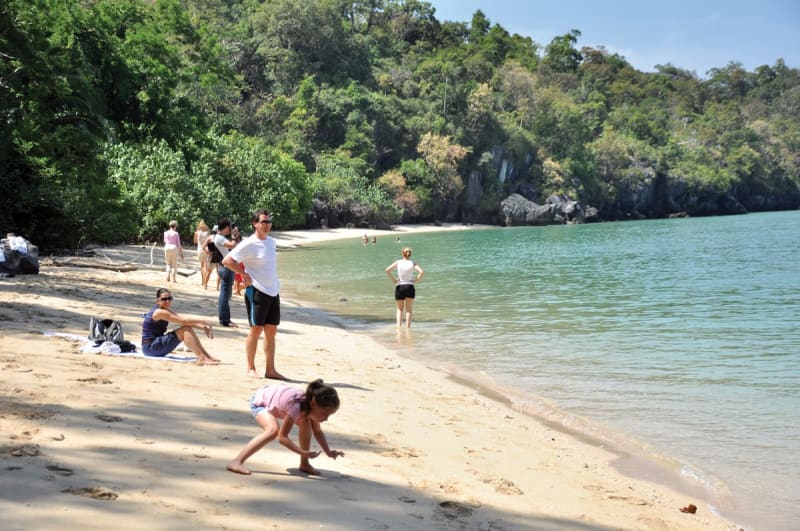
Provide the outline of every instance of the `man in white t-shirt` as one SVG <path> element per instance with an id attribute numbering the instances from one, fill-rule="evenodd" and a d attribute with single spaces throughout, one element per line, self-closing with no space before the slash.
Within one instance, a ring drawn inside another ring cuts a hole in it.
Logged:
<path id="1" fill-rule="evenodd" d="M 250 328 L 246 343 L 246 349 L 248 368 L 248 376 L 258 378 L 255 366 L 255 357 L 259 336 L 264 333 L 264 349 L 266 357 L 266 367 L 265 378 L 288 380 L 275 369 L 275 339 L 280 319 L 280 302 L 279 293 L 280 285 L 277 273 L 277 256 L 275 240 L 269 236 L 272 224 L 272 219 L 267 209 L 259 209 L 250 220 L 255 233 L 241 241 L 223 260 L 222 265 L 241 275 L 245 286 L 245 302 Z"/>

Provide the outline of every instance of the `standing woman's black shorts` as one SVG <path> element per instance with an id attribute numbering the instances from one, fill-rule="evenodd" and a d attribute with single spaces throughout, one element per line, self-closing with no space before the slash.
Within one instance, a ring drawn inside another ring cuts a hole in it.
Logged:
<path id="1" fill-rule="evenodd" d="M 415 297 L 415 286 L 412 284 L 400 284 L 396 285 L 395 292 L 395 300 L 403 300 L 407 298 L 414 299 Z"/>

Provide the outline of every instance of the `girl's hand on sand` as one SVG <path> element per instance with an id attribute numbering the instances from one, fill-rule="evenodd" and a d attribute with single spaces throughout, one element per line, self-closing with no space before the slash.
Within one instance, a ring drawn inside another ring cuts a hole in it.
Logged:
<path id="1" fill-rule="evenodd" d="M 343 451 L 333 450 L 329 452 L 328 451 L 327 456 L 335 460 L 337 457 L 342 456 L 342 457 L 345 455 Z"/>

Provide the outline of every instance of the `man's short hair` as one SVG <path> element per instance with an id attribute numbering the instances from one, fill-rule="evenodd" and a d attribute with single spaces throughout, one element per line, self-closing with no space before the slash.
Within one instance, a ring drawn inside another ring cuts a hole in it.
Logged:
<path id="1" fill-rule="evenodd" d="M 217 225 L 218 225 L 218 231 L 222 231 L 223 230 L 227 227 L 231 227 L 231 221 L 227 218 L 220 218 Z"/>
<path id="2" fill-rule="evenodd" d="M 262 209 L 259 209 L 252 215 L 251 220 L 251 224 L 255 224 L 259 219 L 262 215 L 269 217 L 270 217 L 270 213 L 269 213 L 268 209 Z"/>

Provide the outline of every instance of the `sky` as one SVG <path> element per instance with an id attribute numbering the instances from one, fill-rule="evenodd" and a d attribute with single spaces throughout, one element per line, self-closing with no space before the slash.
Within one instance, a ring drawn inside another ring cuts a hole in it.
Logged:
<path id="1" fill-rule="evenodd" d="M 531 37 L 543 49 L 554 37 L 564 35 L 575 29 L 581 32 L 575 48 L 603 46 L 608 52 L 622 55 L 636 70 L 653 73 L 657 64 L 664 65 L 668 63 L 685 70 L 693 71 L 701 78 L 707 78 L 708 69 L 725 67 L 732 61 L 740 63 L 750 72 L 763 65 L 773 66 L 780 57 L 791 68 L 800 68 L 800 3 L 796 0 L 727 0 L 675 0 L 660 2 L 622 0 L 606 2 L 579 0 L 554 1 L 530 0 L 428 0 L 436 9 L 435 17 L 440 21 L 470 22 L 475 11 L 480 9 L 492 24 L 498 24 L 509 32 Z"/>

